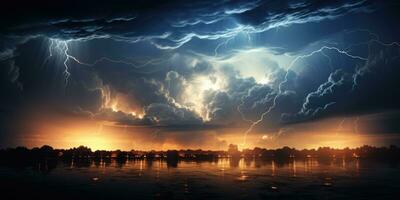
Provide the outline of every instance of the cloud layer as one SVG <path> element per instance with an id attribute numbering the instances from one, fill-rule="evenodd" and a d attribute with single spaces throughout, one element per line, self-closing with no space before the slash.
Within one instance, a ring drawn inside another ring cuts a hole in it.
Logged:
<path id="1" fill-rule="evenodd" d="M 273 132 L 279 135 L 290 125 L 329 118 L 365 115 L 390 112 L 390 118 L 395 118 L 399 108 L 398 71 L 400 47 L 397 34 L 395 2 L 353 1 L 256 1 L 135 1 L 119 1 L 111 4 L 101 1 L 60 1 L 56 4 L 47 1 L 33 2 L 12 1 L 2 8 L 4 16 L 0 23 L 0 60 L 1 90 L 4 95 L 0 100 L 1 122 L 3 127 L 8 127 L 12 119 L 7 115 L 18 116 L 25 111 L 56 113 L 112 123 L 117 126 L 142 126 L 157 130 L 175 132 L 220 130 L 226 128 L 238 128 L 240 133 L 248 131 L 262 134 Z M 384 127 L 389 120 L 377 120 L 377 127 Z M 212 133 L 217 144 L 225 143 Z M 381 27 L 384 20 L 388 27 Z"/>

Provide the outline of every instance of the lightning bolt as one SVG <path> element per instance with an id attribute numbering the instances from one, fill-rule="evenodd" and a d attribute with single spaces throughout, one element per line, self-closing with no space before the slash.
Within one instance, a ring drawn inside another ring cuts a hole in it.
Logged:
<path id="1" fill-rule="evenodd" d="M 232 36 L 225 39 L 225 40 L 218 44 L 214 50 L 214 56 L 217 57 L 218 55 L 218 49 L 222 47 L 223 46 L 227 46 L 230 41 L 234 39 L 237 35 L 238 34 L 236 34 Z M 241 110 L 241 106 L 242 107 L 244 103 L 244 99 L 242 98 L 241 97 L 240 103 L 236 108 L 236 109 L 240 115 L 241 119 L 246 122 L 250 123 L 254 123 L 255 122 L 251 120 L 246 118 L 244 114 Z M 244 31 L 242 32 L 246 35 L 248 43 L 250 44 L 251 42 L 251 36 L 249 32 L 250 31 Z"/>
<path id="2" fill-rule="evenodd" d="M 218 44 L 214 50 L 214 56 L 217 57 L 218 55 L 218 49 L 222 47 L 222 46 L 226 46 L 231 40 L 235 38 L 235 36 L 233 36 L 228 38 L 222 42 Z"/>
<path id="3" fill-rule="evenodd" d="M 396 41 L 387 43 L 388 42 L 384 42 L 381 40 L 379 35 L 367 29 L 358 29 L 354 30 L 345 32 L 347 33 L 347 34 L 355 32 L 365 32 L 372 36 L 373 39 L 371 39 L 367 41 L 354 44 L 352 44 L 345 48 L 346 50 L 346 51 L 351 49 L 352 48 L 356 46 L 364 45 L 368 45 L 368 47 L 371 43 L 375 42 L 383 46 L 396 46 L 400 47 L 400 43 Z"/>
<path id="4" fill-rule="evenodd" d="M 359 45 L 368 44 L 368 48 L 373 41 L 384 46 L 396 46 L 400 47 L 400 43 L 395 41 L 388 43 L 381 41 L 379 36 L 369 30 L 365 29 L 359 29 L 358 31 L 364 31 L 373 36 L 373 39 L 369 40 L 369 41 L 351 45 L 344 49 L 340 49 L 336 47 L 328 46 L 323 46 L 319 49 L 311 52 L 311 53 L 299 56 L 292 60 L 289 66 L 283 81 L 279 83 L 278 90 L 278 94 L 274 98 L 273 103 L 265 112 L 261 114 L 260 118 L 252 123 L 249 127 L 244 133 L 243 144 L 245 146 L 247 136 L 258 124 L 264 120 L 265 116 L 269 114 L 273 108 L 275 108 L 277 99 L 283 92 L 282 87 L 288 80 L 288 73 L 295 63 L 302 59 L 315 55 L 316 53 L 320 53 L 329 60 L 330 68 L 333 69 L 332 62 L 331 58 L 323 50 L 332 50 L 351 58 L 360 60 L 366 62 L 368 61 L 368 58 L 356 55 L 354 55 L 349 52 L 352 47 Z M 359 116 L 354 122 L 355 124 L 355 131 L 358 132 L 358 124 Z M 356 83 L 354 81 L 353 90 Z"/>
<path id="5" fill-rule="evenodd" d="M 70 75 L 69 68 L 67 64 L 68 61 L 71 56 L 68 53 L 69 47 L 68 49 L 68 44 L 67 42 L 63 42 L 64 46 L 65 46 L 64 53 L 66 57 L 66 58 L 63 63 L 65 67 L 64 73 L 65 75 L 65 84 L 68 85 L 68 80 Z M 73 59 L 76 60 L 78 59 Z"/>
<path id="6" fill-rule="evenodd" d="M 379 35 L 367 29 L 358 29 L 352 32 L 358 31 L 361 32 L 366 32 L 370 35 L 373 36 L 373 39 L 369 40 L 368 41 L 355 44 L 353 44 L 347 47 L 347 49 L 350 49 L 356 46 L 364 45 L 368 45 L 368 48 L 370 48 L 370 44 L 374 42 L 375 42 L 383 46 L 389 47 L 390 46 L 395 46 L 400 47 L 400 43 L 396 41 L 388 43 L 386 42 L 381 41 Z M 354 91 L 357 85 L 356 78 L 356 76 L 353 76 L 353 81 L 352 90 L 350 91 Z M 356 70 L 355 74 L 359 75 L 361 72 L 359 68 L 358 70 Z"/>
<path id="7" fill-rule="evenodd" d="M 349 57 L 353 59 L 356 59 L 361 60 L 366 62 L 368 59 L 357 55 L 353 55 L 344 50 L 340 49 L 336 47 L 326 46 L 324 46 L 319 49 L 311 52 L 311 53 L 299 56 L 292 60 L 286 72 L 284 80 L 280 82 L 278 88 L 278 92 L 274 98 L 273 100 L 273 104 L 269 107 L 268 107 L 266 111 L 261 114 L 260 118 L 252 123 L 249 127 L 244 133 L 243 140 L 243 144 L 241 145 L 245 146 L 248 134 L 260 123 L 264 120 L 265 116 L 266 116 L 276 107 L 277 99 L 283 94 L 282 87 L 288 80 L 288 75 L 290 70 L 294 65 L 297 62 L 302 59 L 304 59 L 314 55 L 318 53 L 322 53 L 323 56 L 330 57 L 323 52 L 325 50 L 332 50 Z M 329 61 L 331 60 L 329 57 Z"/>
<path id="8" fill-rule="evenodd" d="M 42 65 L 42 66 L 47 63 L 49 59 L 53 56 L 53 52 L 54 44 L 55 44 L 53 39 L 50 39 L 50 44 L 48 49 L 49 53 L 48 58 L 47 56 Z"/>
<path id="9" fill-rule="evenodd" d="M 367 29 L 358 29 L 351 31 L 347 31 L 347 33 L 358 32 L 366 32 L 374 38 L 367 41 L 354 44 L 349 45 L 346 49 L 347 50 L 348 50 L 356 46 L 371 44 L 373 42 L 375 42 L 382 45 L 383 46 L 400 46 L 400 43 L 396 41 L 388 43 L 381 40 L 379 35 Z"/>
<path id="10" fill-rule="evenodd" d="M 63 62 L 64 70 L 63 72 L 65 81 L 65 85 L 68 85 L 69 79 L 69 78 L 71 74 L 69 70 L 70 68 L 68 65 L 69 58 L 80 64 L 86 64 L 82 62 L 81 62 L 76 58 L 73 56 L 69 54 L 69 41 L 65 41 L 56 39 L 50 39 L 49 52 L 49 56 L 46 58 L 44 63 L 46 63 L 53 55 L 53 49 L 55 49 L 57 50 L 59 54 L 61 54 L 65 56 L 65 58 Z"/>
<path id="11" fill-rule="evenodd" d="M 238 33 L 231 35 L 233 36 L 228 37 L 220 43 L 218 44 L 214 50 L 214 56 L 217 57 L 218 55 L 218 49 L 219 49 L 223 46 L 227 46 L 229 42 L 237 37 L 239 33 L 243 33 L 246 36 L 248 45 L 252 44 L 251 43 L 251 38 L 250 31 L 249 31 L 245 29 L 244 29 L 239 32 L 236 32 Z"/>
<path id="12" fill-rule="evenodd" d="M 49 56 L 45 59 L 43 64 L 47 63 L 50 58 L 54 55 L 53 51 L 55 50 L 61 55 L 65 56 L 65 58 L 63 62 L 64 70 L 63 72 L 65 81 L 65 85 L 68 85 L 70 74 L 71 76 L 70 69 L 70 68 L 68 64 L 70 60 L 71 60 L 81 65 L 85 66 L 92 67 L 101 62 L 106 60 L 107 61 L 114 63 L 126 64 L 127 65 L 132 66 L 136 69 L 139 69 L 147 66 L 153 64 L 158 64 L 163 62 L 163 59 L 159 58 L 155 59 L 151 59 L 147 61 L 142 64 L 138 65 L 134 63 L 125 61 L 123 60 L 118 60 L 106 57 L 101 57 L 96 60 L 92 63 L 88 63 L 80 61 L 78 58 L 70 54 L 69 53 L 69 44 L 70 40 L 66 40 L 52 39 L 51 37 L 49 44 L 50 42 L 48 50 L 49 52 Z M 154 73 L 152 72 L 147 72 L 150 73 Z"/>
<path id="13" fill-rule="evenodd" d="M 244 102 L 243 96 L 241 99 L 241 103 L 237 106 L 237 111 L 238 111 L 240 115 L 242 120 L 246 122 L 253 123 L 255 122 L 251 120 L 246 118 L 242 112 L 240 108 L 243 106 Z"/>

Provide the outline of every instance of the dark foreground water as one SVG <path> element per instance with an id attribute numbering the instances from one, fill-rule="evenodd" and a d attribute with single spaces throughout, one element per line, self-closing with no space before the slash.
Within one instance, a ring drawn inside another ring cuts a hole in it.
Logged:
<path id="1" fill-rule="evenodd" d="M 0 167 L 0 190 L 2 199 L 144 199 L 382 199 L 400 199 L 400 165 L 385 162 L 356 160 L 346 161 L 342 160 L 321 162 L 315 160 L 278 162 L 274 161 L 238 160 L 221 159 L 213 162 L 199 162 L 181 161 L 173 164 L 160 160 L 153 161 L 137 160 L 120 163 L 115 161 L 107 162 L 88 162 L 84 163 L 64 162 L 59 162 L 55 165 L 18 168 L 20 167 Z"/>

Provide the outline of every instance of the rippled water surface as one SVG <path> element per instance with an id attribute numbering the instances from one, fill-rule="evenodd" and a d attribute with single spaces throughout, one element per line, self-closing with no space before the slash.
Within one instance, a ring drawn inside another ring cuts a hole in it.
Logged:
<path id="1" fill-rule="evenodd" d="M 177 163 L 168 163 L 162 160 L 149 161 L 143 160 L 133 160 L 121 163 L 115 161 L 107 162 L 90 162 L 84 163 L 60 162 L 52 166 L 38 166 L 36 170 L 31 167 L 20 168 L 16 167 L 0 167 L 0 192 L 8 199 L 29 197 L 33 199 L 399 199 L 400 187 L 400 166 L 394 163 L 365 161 L 361 160 L 319 162 L 315 160 L 278 162 L 277 161 L 239 160 L 220 159 L 212 162 L 201 162 L 181 161 Z"/>

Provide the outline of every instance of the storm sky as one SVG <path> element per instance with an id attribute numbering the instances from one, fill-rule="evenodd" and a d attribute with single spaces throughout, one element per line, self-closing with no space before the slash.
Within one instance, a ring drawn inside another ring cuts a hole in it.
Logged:
<path id="1" fill-rule="evenodd" d="M 400 54 L 399 1 L 342 0 L 329 1 L 293 0 L 249 0 L 155 1 L 123 0 L 105 1 L 51 0 L 33 1 L 14 0 L 4 2 L 0 9 L 0 147 L 52 145 L 59 148 L 67 148 L 82 144 L 97 149 L 154 149 L 187 148 L 225 149 L 228 144 L 235 143 L 243 147 L 278 147 L 286 145 L 302 148 L 325 146 L 344 147 L 348 146 L 400 144 L 400 88 Z"/>

